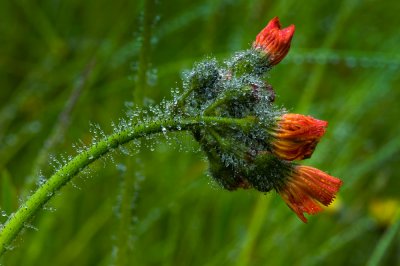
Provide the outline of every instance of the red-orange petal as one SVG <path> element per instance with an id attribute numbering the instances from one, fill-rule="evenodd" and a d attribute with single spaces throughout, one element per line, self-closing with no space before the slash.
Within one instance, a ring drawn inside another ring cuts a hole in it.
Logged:
<path id="1" fill-rule="evenodd" d="M 287 27 L 282 29 L 278 17 L 271 19 L 265 28 L 256 36 L 256 40 L 253 44 L 253 48 L 262 50 L 268 56 L 269 64 L 272 66 L 277 64 L 285 57 L 289 50 L 292 38 L 295 30 L 295 26 L 291 25 Z"/>
<path id="2" fill-rule="evenodd" d="M 296 166 L 294 170 L 287 179 L 285 183 L 280 187 L 276 189 L 287 204 L 305 224 L 307 220 L 303 213 L 311 214 L 315 214 L 323 210 L 322 209 L 321 204 L 327 206 L 331 203 L 342 184 L 341 180 L 335 177 L 331 176 L 320 170 L 309 166 Z"/>
<path id="3" fill-rule="evenodd" d="M 298 114 L 285 114 L 277 119 L 276 127 L 271 130 L 270 133 L 273 138 L 271 142 L 272 152 L 281 159 L 292 161 L 293 160 L 302 160 L 310 157 L 315 149 L 316 146 L 321 138 L 325 133 L 328 123 L 325 121 L 316 119 L 311 117 Z"/>

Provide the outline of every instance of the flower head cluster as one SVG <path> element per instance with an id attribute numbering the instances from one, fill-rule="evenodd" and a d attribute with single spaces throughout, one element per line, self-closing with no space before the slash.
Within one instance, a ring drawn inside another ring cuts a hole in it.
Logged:
<path id="1" fill-rule="evenodd" d="M 307 222 L 304 213 L 313 214 L 320 212 L 323 205 L 327 206 L 332 202 L 342 183 L 340 180 L 312 167 L 299 165 L 293 161 L 306 159 L 311 156 L 327 128 L 327 122 L 303 115 L 287 113 L 273 105 L 275 93 L 271 85 L 266 82 L 266 74 L 270 68 L 279 63 L 288 54 L 295 27 L 292 25 L 282 30 L 278 18 L 273 18 L 257 36 L 251 49 L 237 53 L 223 65 L 219 65 L 215 59 L 199 63 L 184 77 L 184 95 L 176 99 L 174 109 L 177 116 L 213 117 L 220 119 L 220 123 L 192 127 L 192 133 L 208 157 L 212 177 L 224 188 L 230 190 L 253 188 L 262 192 L 277 191 L 288 205 L 302 221 Z"/>

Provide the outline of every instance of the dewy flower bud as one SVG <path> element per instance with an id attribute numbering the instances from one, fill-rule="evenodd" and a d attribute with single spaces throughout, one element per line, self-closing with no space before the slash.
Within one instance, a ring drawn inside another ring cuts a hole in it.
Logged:
<path id="1" fill-rule="evenodd" d="M 255 41 L 253 44 L 253 48 L 260 50 L 266 53 L 270 66 L 276 65 L 285 57 L 289 50 L 292 38 L 295 30 L 295 26 L 291 25 L 286 28 L 282 29 L 278 17 L 274 17 L 268 24 L 257 36 Z"/>
<path id="2" fill-rule="evenodd" d="M 329 175 L 315 168 L 307 166 L 296 165 L 285 181 L 275 188 L 287 204 L 297 215 L 303 222 L 308 222 L 303 213 L 311 214 L 315 214 L 323 210 L 320 204 L 327 206 L 332 202 L 342 183 L 340 179 Z"/>
<path id="3" fill-rule="evenodd" d="M 285 114 L 278 118 L 276 125 L 270 132 L 271 137 L 272 135 L 271 147 L 272 153 L 282 159 L 291 161 L 294 160 L 300 160 L 309 158 L 312 154 L 321 137 L 323 136 L 328 123 L 325 121 L 319 120 L 311 117 L 298 114 Z"/>

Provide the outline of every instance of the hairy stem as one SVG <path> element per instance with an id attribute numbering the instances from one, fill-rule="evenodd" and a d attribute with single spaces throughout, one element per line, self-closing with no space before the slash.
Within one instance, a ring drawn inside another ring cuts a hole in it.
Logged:
<path id="1" fill-rule="evenodd" d="M 183 106 L 185 102 L 185 101 L 195 89 L 194 85 L 193 87 L 192 85 L 191 87 L 184 91 L 174 104 L 175 108 L 174 112 L 175 111 L 180 110 Z"/>
<path id="2" fill-rule="evenodd" d="M 200 117 L 192 117 L 177 120 L 171 119 L 153 120 L 146 123 L 138 124 L 130 128 L 115 133 L 103 139 L 72 159 L 55 173 L 24 202 L 15 213 L 11 214 L 9 218 L 0 231 L 0 256 L 4 253 L 21 230 L 30 220 L 40 208 L 52 198 L 58 190 L 62 187 L 73 177 L 85 169 L 90 164 L 109 152 L 123 144 L 135 139 L 148 135 L 160 133 L 164 127 L 170 131 L 183 130 L 187 130 L 197 126 L 216 126 L 221 125 L 238 126 L 245 129 L 254 124 L 254 119 L 250 118 L 244 118 L 240 119 L 202 116 Z"/>

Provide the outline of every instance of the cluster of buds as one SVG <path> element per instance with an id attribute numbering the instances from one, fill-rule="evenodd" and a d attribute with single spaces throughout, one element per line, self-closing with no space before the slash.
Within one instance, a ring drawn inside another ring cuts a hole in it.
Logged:
<path id="1" fill-rule="evenodd" d="M 220 123 L 198 126 L 192 129 L 194 136 L 206 154 L 210 164 L 210 175 L 224 188 L 230 190 L 253 188 L 263 192 L 275 190 L 303 222 L 307 221 L 303 213 L 314 214 L 322 211 L 322 205 L 327 206 L 332 202 L 343 181 L 312 167 L 299 165 L 296 161 L 309 158 L 326 130 L 327 122 L 299 114 L 291 114 L 273 105 L 275 93 L 271 85 L 266 82 L 266 73 L 283 59 L 288 52 L 295 29 L 294 25 L 282 29 L 278 18 L 273 18 L 257 36 L 252 48 L 238 53 L 220 66 L 214 59 L 199 63 L 185 76 L 183 96 L 177 99 L 174 111 L 180 116 L 207 116 L 241 122 Z"/>

